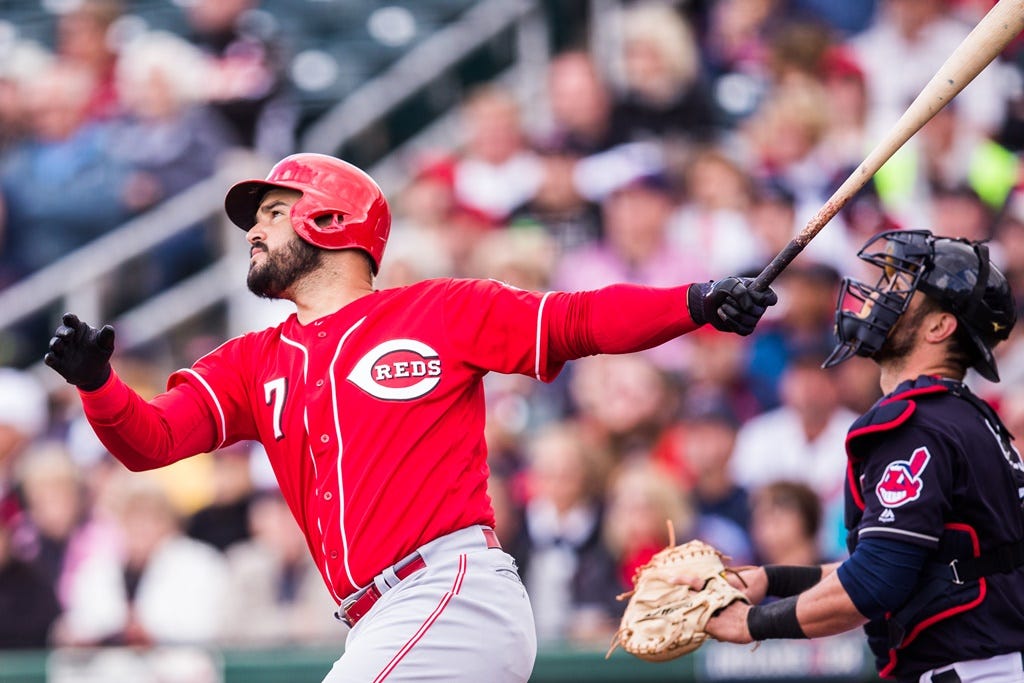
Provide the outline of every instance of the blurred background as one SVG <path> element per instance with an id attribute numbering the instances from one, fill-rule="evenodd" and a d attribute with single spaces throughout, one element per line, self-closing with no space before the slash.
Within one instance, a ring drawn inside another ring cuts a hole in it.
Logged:
<path id="1" fill-rule="evenodd" d="M 384 288 L 434 277 L 489 277 L 531 290 L 583 290 L 624 281 L 659 287 L 760 271 L 846 178 L 986 11 L 993 0 L 379 0 L 0 0 L 0 681 L 319 682 L 343 647 L 345 635 L 257 444 L 244 443 L 149 474 L 128 474 L 103 449 L 81 417 L 77 396 L 40 362 L 62 312 L 117 327 L 117 370 L 145 397 L 161 392 L 166 376 L 233 336 L 277 323 L 290 308 L 258 300 L 246 291 L 247 244 L 223 215 L 222 198 L 233 181 L 265 174 L 274 161 L 297 150 L 335 154 L 370 171 L 390 198 L 395 221 L 377 285 Z M 1024 53 L 1019 39 L 905 146 L 774 283 L 781 299 L 750 338 L 700 331 L 646 353 L 575 361 L 551 386 L 518 376 L 488 375 L 491 488 L 502 544 L 516 557 L 533 600 L 540 643 L 535 681 L 875 680 L 859 633 L 818 642 L 764 643 L 756 650 L 710 643 L 692 657 L 656 667 L 619 653 L 604 661 L 634 570 L 667 542 L 666 518 L 681 541 L 698 536 L 728 551 L 734 563 L 815 563 L 845 556 L 841 511 L 845 430 L 879 395 L 875 365 L 859 357 L 824 372 L 841 278 L 869 276 L 855 254 L 869 236 L 886 229 L 931 228 L 936 234 L 986 239 L 1021 301 L 1024 284 Z M 967 378 L 975 391 L 995 404 L 1014 433 L 1024 432 L 1024 346 L 1019 330 L 996 351 L 1003 383 Z"/>

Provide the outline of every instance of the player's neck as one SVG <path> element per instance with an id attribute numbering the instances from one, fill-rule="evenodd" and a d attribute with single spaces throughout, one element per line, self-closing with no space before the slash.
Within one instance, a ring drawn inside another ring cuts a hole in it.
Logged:
<path id="1" fill-rule="evenodd" d="M 951 362 L 948 356 L 944 353 L 927 353 L 919 351 L 902 358 L 892 360 L 881 364 L 880 383 L 883 394 L 887 395 L 895 390 L 902 382 L 914 380 L 922 376 L 934 376 L 961 380 L 964 374 L 957 364 Z"/>
<path id="2" fill-rule="evenodd" d="M 373 292 L 372 278 L 362 256 L 358 256 L 358 261 L 342 258 L 329 258 L 322 267 L 304 277 L 293 285 L 289 298 L 296 304 L 298 323 L 306 324 L 336 312 L 360 298 Z"/>

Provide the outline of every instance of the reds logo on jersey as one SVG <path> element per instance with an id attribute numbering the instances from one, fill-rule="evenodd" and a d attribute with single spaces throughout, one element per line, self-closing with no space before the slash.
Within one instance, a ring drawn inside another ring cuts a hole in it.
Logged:
<path id="1" fill-rule="evenodd" d="M 930 453 L 926 447 L 920 447 L 914 451 L 909 460 L 895 461 L 889 464 L 876 487 L 876 494 L 881 502 L 888 508 L 899 507 L 920 497 L 923 486 L 920 476 L 930 460 Z"/>
<path id="2" fill-rule="evenodd" d="M 381 343 L 369 351 L 355 364 L 347 379 L 370 395 L 383 400 L 404 401 L 424 397 L 440 383 L 442 369 L 439 354 L 426 344 L 412 339 L 395 339 Z"/>

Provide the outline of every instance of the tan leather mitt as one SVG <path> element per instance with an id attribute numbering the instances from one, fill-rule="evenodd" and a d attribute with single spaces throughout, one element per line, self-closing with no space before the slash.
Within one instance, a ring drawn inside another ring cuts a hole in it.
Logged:
<path id="1" fill-rule="evenodd" d="M 630 598 L 606 658 L 619 646 L 636 657 L 650 661 L 666 661 L 695 651 L 706 640 L 705 625 L 715 613 L 736 601 L 750 602 L 743 593 L 728 582 L 721 552 L 701 541 L 695 539 L 677 547 L 672 539 L 669 546 L 659 552 L 646 564 L 638 569 L 633 577 L 634 589 L 618 596 L 619 601 Z M 704 578 L 704 588 L 697 591 L 688 586 L 671 583 L 673 579 L 682 576 Z"/>

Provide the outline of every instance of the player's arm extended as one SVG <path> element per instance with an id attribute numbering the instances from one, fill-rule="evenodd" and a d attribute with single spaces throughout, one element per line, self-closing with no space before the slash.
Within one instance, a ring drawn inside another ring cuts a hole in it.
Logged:
<path id="1" fill-rule="evenodd" d="M 619 284 L 592 291 L 566 293 L 562 292 L 554 293 L 548 297 L 545 321 L 548 331 L 550 360 L 561 362 L 598 354 L 629 353 L 655 347 L 701 326 L 690 315 L 686 304 L 689 285 L 671 288 L 655 288 L 629 284 Z"/>
<path id="2" fill-rule="evenodd" d="M 780 638 L 812 638 L 838 634 L 860 626 L 872 619 L 880 619 L 903 604 L 911 595 L 928 553 L 925 548 L 886 539 L 863 539 L 850 557 L 831 572 L 832 565 L 824 567 L 825 573 L 820 582 L 800 593 L 765 605 L 734 604 L 708 623 L 707 632 L 714 637 L 727 642 L 748 643 L 756 640 Z"/>
<path id="3" fill-rule="evenodd" d="M 95 391 L 79 391 L 86 416 L 100 440 L 109 451 L 130 470 L 139 471 L 157 468 L 196 454 L 211 450 L 215 445 L 216 429 L 208 411 L 191 386 L 186 384 L 177 386 L 147 402 L 112 371 L 109 379 Z"/>
<path id="4" fill-rule="evenodd" d="M 596 354 L 630 353 L 652 348 L 696 329 L 707 323 L 722 331 L 745 335 L 750 333 L 767 307 L 775 303 L 775 293 L 770 290 L 759 293 L 748 291 L 746 282 L 738 278 L 727 278 L 714 283 L 698 283 L 669 288 L 658 288 L 629 284 L 618 284 L 591 291 L 567 293 L 552 293 L 547 300 L 546 325 L 550 342 L 549 357 L 552 362 L 562 362 Z"/>

